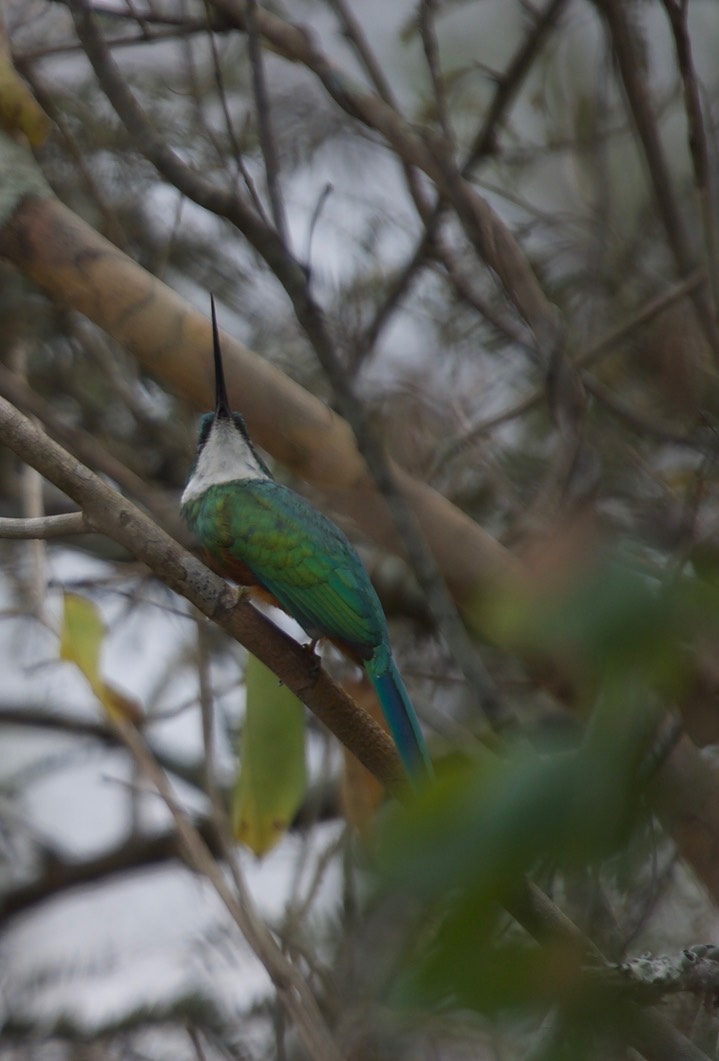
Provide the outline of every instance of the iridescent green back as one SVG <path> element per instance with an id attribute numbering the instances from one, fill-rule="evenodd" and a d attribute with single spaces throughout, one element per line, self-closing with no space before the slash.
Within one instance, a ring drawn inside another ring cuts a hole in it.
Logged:
<path id="1" fill-rule="evenodd" d="M 301 496 L 272 480 L 239 480 L 210 487 L 202 496 L 183 507 L 183 515 L 203 546 L 221 563 L 233 558 L 250 568 L 258 580 L 311 637 L 329 637 L 345 642 L 364 659 L 384 664 L 389 652 L 386 625 L 381 606 L 370 580 L 356 552 L 342 531 Z"/>

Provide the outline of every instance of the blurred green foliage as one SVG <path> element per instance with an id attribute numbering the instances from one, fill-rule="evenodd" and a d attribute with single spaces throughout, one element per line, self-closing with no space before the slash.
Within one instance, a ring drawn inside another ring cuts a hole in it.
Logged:
<path id="1" fill-rule="evenodd" d="M 593 940 L 598 936 L 592 916 L 600 899 L 637 885 L 636 869 L 650 853 L 652 826 L 643 791 L 653 776 L 658 728 L 687 680 L 686 646 L 701 632 L 716 628 L 719 606 L 715 589 L 686 574 L 661 580 L 658 573 L 618 552 L 606 553 L 584 580 L 569 587 L 559 600 L 508 601 L 501 619 L 502 634 L 530 656 L 535 651 L 568 659 L 582 695 L 579 706 L 586 719 L 573 744 L 558 742 L 552 730 L 508 739 L 498 751 L 482 748 L 469 759 L 455 758 L 440 769 L 437 783 L 406 805 L 393 807 L 384 815 L 377 854 L 384 895 L 412 896 L 416 912 L 393 998 L 402 1006 L 440 1011 L 451 1004 L 493 1016 L 513 1011 L 531 1020 L 554 1004 L 588 1033 L 603 1027 L 619 997 L 608 996 L 578 948 L 550 935 L 541 947 L 506 914 L 529 877 L 548 889 Z M 571 896 L 579 894 L 587 901 L 572 907 Z"/>

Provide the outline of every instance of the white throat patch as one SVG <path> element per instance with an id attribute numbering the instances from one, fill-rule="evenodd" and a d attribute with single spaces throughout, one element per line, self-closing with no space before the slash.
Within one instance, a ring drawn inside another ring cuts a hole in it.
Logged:
<path id="1" fill-rule="evenodd" d="M 196 466 L 186 486 L 181 499 L 183 505 L 203 494 L 209 487 L 223 483 L 248 479 L 263 480 L 269 478 L 244 436 L 231 421 L 220 419 L 213 422 L 209 435 L 198 458 Z"/>

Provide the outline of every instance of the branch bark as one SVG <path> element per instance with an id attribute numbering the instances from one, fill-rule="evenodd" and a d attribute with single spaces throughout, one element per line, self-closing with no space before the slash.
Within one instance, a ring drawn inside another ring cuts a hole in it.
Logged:
<path id="1" fill-rule="evenodd" d="M 86 523 L 84 515 L 80 512 L 29 518 L 12 518 L 8 517 L 0 518 L 0 539 L 25 540 L 45 540 L 72 535 L 91 533 L 92 528 Z"/>

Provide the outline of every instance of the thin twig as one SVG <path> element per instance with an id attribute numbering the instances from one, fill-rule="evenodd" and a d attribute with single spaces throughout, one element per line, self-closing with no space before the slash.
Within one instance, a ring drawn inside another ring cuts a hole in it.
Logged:
<path id="1" fill-rule="evenodd" d="M 64 514 L 52 515 L 33 518 L 16 518 L 6 517 L 0 518 L 0 539 L 25 540 L 46 540 L 74 535 L 93 533 L 91 528 L 88 524 L 82 511 Z"/>
<path id="2" fill-rule="evenodd" d="M 683 85 L 688 137 L 688 147 L 694 172 L 694 179 L 702 221 L 701 226 L 705 244 L 707 270 L 710 282 L 709 287 L 712 297 L 714 315 L 719 311 L 719 262 L 717 258 L 717 221 L 713 197 L 706 123 L 702 111 L 699 88 L 699 81 L 693 58 L 691 39 L 688 27 L 688 4 L 683 0 L 663 0 L 673 33 L 678 65 Z"/>
<path id="3" fill-rule="evenodd" d="M 526 337 L 513 323 L 501 318 L 464 277 L 456 261 L 456 256 L 441 237 L 441 222 L 448 204 L 439 194 L 431 212 L 424 220 L 424 231 L 404 267 L 396 273 L 385 298 L 366 330 L 361 346 L 363 351 L 371 351 L 375 346 L 382 331 L 388 323 L 395 307 L 405 295 L 419 272 L 429 260 L 436 260 L 446 268 L 448 277 L 460 296 L 476 309 L 498 332 L 533 354 Z M 556 23 L 568 0 L 550 0 L 546 8 L 536 16 L 535 22 L 501 77 L 497 79 L 497 88 L 487 110 L 486 115 L 461 168 L 462 175 L 468 176 L 474 172 L 478 163 L 494 151 L 498 128 L 504 119 L 550 30 Z M 333 0 L 334 6 L 344 5 L 344 0 Z"/>
<path id="4" fill-rule="evenodd" d="M 141 151 L 167 180 L 186 196 L 213 213 L 226 218 L 240 230 L 274 271 L 287 266 L 288 257 L 285 245 L 274 230 L 263 221 L 254 208 L 244 201 L 239 195 L 218 186 L 186 165 L 167 143 L 150 121 L 132 93 L 99 31 L 94 17 L 83 0 L 67 0 L 75 24 L 75 28 L 102 88 Z"/>
<path id="5" fill-rule="evenodd" d="M 595 364 L 602 358 L 611 354 L 616 345 L 638 328 L 654 318 L 671 305 L 706 282 L 706 273 L 702 270 L 694 270 L 689 276 L 673 285 L 646 303 L 578 353 L 574 364 L 583 370 Z M 458 436 L 450 440 L 438 453 L 427 474 L 430 481 L 445 462 L 453 458 L 466 446 L 499 427 L 523 415 L 540 405 L 544 401 L 545 393 L 544 388 L 536 388 L 503 410 L 472 425 Z M 596 385 L 592 379 L 582 375 L 588 389 Z M 691 444 L 690 440 L 683 438 L 681 444 Z"/>
<path id="6" fill-rule="evenodd" d="M 257 26 L 257 7 L 256 0 L 247 0 L 246 11 L 249 53 L 252 70 L 252 79 L 260 145 L 263 155 L 268 193 L 275 227 L 281 242 L 289 249 L 287 222 L 280 182 L 280 169 L 273 128 L 270 102 L 264 67 L 263 51 Z"/>
<path id="7" fill-rule="evenodd" d="M 596 0 L 609 28 L 614 54 L 627 101 L 644 154 L 648 179 L 653 190 L 659 212 L 680 277 L 684 278 L 697 266 L 674 188 L 668 160 L 663 147 L 649 93 L 649 80 L 638 59 L 638 47 L 624 0 Z M 704 291 L 699 289 L 692 292 L 698 318 L 715 355 L 719 360 L 719 332 Z"/>
<path id="8" fill-rule="evenodd" d="M 310 1056 L 318 1061 L 342 1061 L 342 1054 L 327 1025 L 314 995 L 308 987 L 301 972 L 283 953 L 256 908 L 248 888 L 239 874 L 233 874 L 234 893 L 228 884 L 224 873 L 202 837 L 176 798 L 166 776 L 136 731 L 128 724 L 119 724 L 121 738 L 146 777 L 152 782 L 171 814 L 188 864 L 209 881 L 237 926 L 268 973 L 276 989 L 278 998 L 292 1020 L 299 1036 Z"/>
<path id="9" fill-rule="evenodd" d="M 209 6 L 205 1 L 208 23 L 208 36 L 213 63 L 214 77 L 228 139 L 231 146 L 238 173 L 242 178 L 251 200 L 263 222 L 269 226 L 269 220 L 251 174 L 244 160 L 240 144 L 236 136 L 225 89 L 225 84 L 215 35 L 211 30 L 211 12 Z M 215 140 L 209 122 L 206 131 Z M 215 144 L 218 155 L 222 159 L 222 153 L 219 145 Z"/>
<path id="10" fill-rule="evenodd" d="M 418 13 L 419 28 L 425 56 L 433 91 L 437 117 L 445 142 L 447 151 L 453 151 L 455 138 L 452 130 L 441 68 L 439 48 L 435 25 L 435 16 L 436 0 L 421 0 Z"/>
<path id="11" fill-rule="evenodd" d="M 215 736 L 215 707 L 210 675 L 210 659 L 207 624 L 201 621 L 199 615 L 196 624 L 196 650 L 203 747 L 202 764 L 205 790 L 210 798 L 214 816 L 222 803 L 216 779 L 214 746 Z"/>
<path id="12" fill-rule="evenodd" d="M 346 0 L 329 0 L 331 6 L 335 11 L 346 39 L 353 49 L 361 65 L 367 74 L 380 99 L 395 111 L 400 114 L 400 106 L 388 78 L 373 52 L 361 25 Z M 431 206 L 425 190 L 414 166 L 409 164 L 400 155 L 399 162 L 402 167 L 407 187 L 414 202 L 419 216 L 424 219 L 428 216 Z"/>
<path id="13" fill-rule="evenodd" d="M 302 27 L 287 22 L 265 9 L 255 11 L 258 30 L 279 53 L 304 65 L 318 78 L 330 96 L 346 112 L 382 136 L 394 150 L 403 164 L 421 169 L 436 185 L 441 194 L 451 202 L 470 242 L 484 263 L 495 272 L 510 299 L 534 332 L 538 347 L 548 359 L 557 342 L 558 324 L 556 312 L 549 302 L 526 256 L 507 227 L 488 204 L 462 176 L 437 145 L 434 151 L 430 138 L 424 139 L 392 106 L 348 77 L 319 47 L 313 36 Z M 247 6 L 239 0 L 212 0 L 214 6 L 223 10 L 239 29 L 247 32 Z M 74 8 L 79 0 L 69 0 Z"/>

